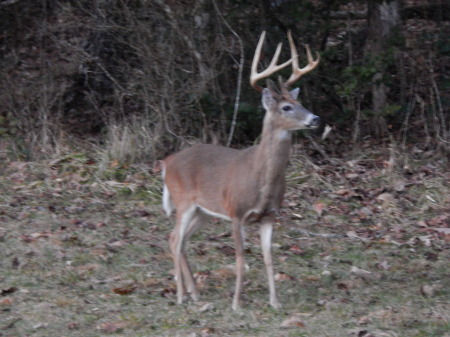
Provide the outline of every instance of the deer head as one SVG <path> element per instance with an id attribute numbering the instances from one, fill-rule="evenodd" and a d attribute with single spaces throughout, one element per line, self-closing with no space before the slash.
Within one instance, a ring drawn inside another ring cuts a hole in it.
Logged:
<path id="1" fill-rule="evenodd" d="M 266 119 L 272 119 L 277 126 L 285 130 L 290 131 L 302 129 L 309 129 L 318 127 L 320 118 L 308 110 L 297 100 L 300 89 L 296 88 L 290 91 L 288 88 L 302 76 L 311 71 L 319 64 L 320 58 L 319 53 L 314 61 L 309 46 L 305 45 L 308 63 L 304 68 L 299 68 L 298 55 L 297 50 L 289 30 L 288 37 L 291 53 L 291 59 L 279 65 L 277 64 L 281 49 L 282 43 L 278 44 L 276 51 L 268 67 L 262 72 L 258 73 L 257 68 L 265 38 L 265 32 L 262 33 L 256 49 L 252 64 L 250 80 L 251 86 L 256 90 L 262 92 L 262 104 L 266 111 Z M 267 80 L 267 88 L 260 87 L 257 82 L 292 64 L 292 73 L 288 80 L 284 82 L 279 76 L 279 88 L 270 80 Z"/>

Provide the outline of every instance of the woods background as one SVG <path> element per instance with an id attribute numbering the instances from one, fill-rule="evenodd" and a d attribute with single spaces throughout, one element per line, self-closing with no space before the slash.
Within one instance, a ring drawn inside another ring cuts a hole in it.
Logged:
<path id="1" fill-rule="evenodd" d="M 289 57 L 286 39 L 286 31 L 291 29 L 301 55 L 301 63 L 305 61 L 303 43 L 322 54 L 319 68 L 300 82 L 302 103 L 321 117 L 324 123 L 333 127 L 332 135 L 326 140 L 328 151 L 342 152 L 343 145 L 359 145 L 364 138 L 385 145 L 394 143 L 402 149 L 439 156 L 449 154 L 450 146 L 449 102 L 450 98 L 450 5 L 445 1 L 391 1 L 316 0 L 312 1 L 277 0 L 241 1 L 194 0 L 118 1 L 50 0 L 46 1 L 2 0 L 0 7 L 0 158 L 14 160 L 35 160 L 77 150 L 95 149 L 111 159 L 123 162 L 152 161 L 193 142 L 230 143 L 237 148 L 254 142 L 260 131 L 262 112 L 259 95 L 248 86 L 249 71 L 254 49 L 262 29 L 268 32 L 262 63 L 268 65 L 278 41 L 285 41 L 282 58 Z M 313 135 L 320 142 L 320 133 Z"/>

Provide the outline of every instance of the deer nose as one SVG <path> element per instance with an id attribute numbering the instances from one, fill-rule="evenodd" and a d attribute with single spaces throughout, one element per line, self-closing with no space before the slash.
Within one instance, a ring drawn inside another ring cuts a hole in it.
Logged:
<path id="1" fill-rule="evenodd" d="M 311 124 L 311 126 L 318 126 L 320 123 L 320 117 L 316 116 L 315 115 L 312 119 Z"/>

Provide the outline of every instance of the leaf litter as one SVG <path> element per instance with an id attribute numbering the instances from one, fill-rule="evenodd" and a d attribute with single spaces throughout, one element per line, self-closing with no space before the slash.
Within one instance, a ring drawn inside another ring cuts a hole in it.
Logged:
<path id="1" fill-rule="evenodd" d="M 248 266 L 242 313 L 231 313 L 230 306 L 234 283 L 234 249 L 228 223 L 217 222 L 204 228 L 192 238 L 189 252 L 203 303 L 176 306 L 175 282 L 169 271 L 173 268 L 167 240 L 173 224 L 160 210 L 160 179 L 151 174 L 131 166 L 123 169 L 119 164 L 102 173 L 90 158 L 78 155 L 60 158 L 44 163 L 10 163 L 3 168 L 0 183 L 3 193 L 0 205 L 0 291 L 1 335 L 45 335 L 96 336 L 100 334 L 164 336 L 181 335 L 235 336 L 284 335 L 290 328 L 311 336 L 382 335 L 438 336 L 449 327 L 449 271 L 450 175 L 445 169 L 420 163 L 406 171 L 384 173 L 384 158 L 348 161 L 338 166 L 324 163 L 309 166 L 307 161 L 294 159 L 289 174 L 293 176 L 302 171 L 301 178 L 289 180 L 286 202 L 275 225 L 273 242 L 277 287 L 283 309 L 277 313 L 269 309 L 267 283 L 256 228 L 248 227 L 246 258 Z"/>

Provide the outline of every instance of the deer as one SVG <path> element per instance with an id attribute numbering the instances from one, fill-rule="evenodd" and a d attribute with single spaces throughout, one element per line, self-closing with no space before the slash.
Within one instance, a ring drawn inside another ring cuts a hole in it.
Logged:
<path id="1" fill-rule="evenodd" d="M 298 52 L 289 30 L 288 35 L 291 58 L 283 63 L 278 64 L 282 43 L 279 43 L 270 64 L 265 70 L 258 72 L 258 66 L 266 34 L 264 30 L 261 35 L 255 51 L 251 68 L 250 83 L 253 88 L 262 93 L 262 102 L 265 112 L 260 143 L 244 149 L 235 149 L 218 145 L 198 144 L 169 156 L 161 161 L 162 175 L 164 180 L 162 203 L 168 218 L 176 209 L 176 224 L 168 239 L 172 255 L 175 272 L 177 304 L 182 304 L 188 292 L 195 303 L 199 300 L 199 293 L 186 254 L 186 245 L 192 234 L 212 217 L 231 221 L 232 233 L 234 240 L 236 264 L 236 280 L 232 306 L 233 311 L 240 308 L 245 264 L 244 256 L 245 226 L 259 225 L 260 242 L 268 280 L 270 306 L 276 309 L 282 308 L 276 294 L 271 247 L 272 243 L 273 224 L 281 207 L 285 191 L 285 172 L 289 159 L 293 131 L 303 129 L 313 129 L 319 126 L 319 117 L 308 110 L 298 101 L 299 87 L 290 91 L 287 89 L 301 77 L 315 68 L 319 64 L 320 56 L 317 52 L 314 60 L 308 45 L 305 45 L 308 64 L 302 68 L 299 67 Z M 285 83 L 280 76 L 278 88 L 268 77 L 292 64 L 292 74 Z M 263 88 L 257 84 L 261 79 L 267 79 L 267 88 Z"/>

